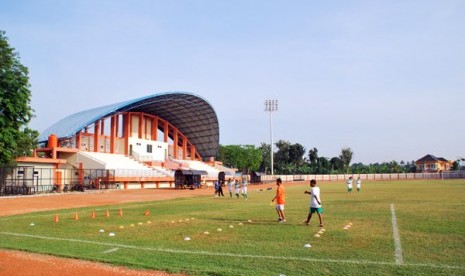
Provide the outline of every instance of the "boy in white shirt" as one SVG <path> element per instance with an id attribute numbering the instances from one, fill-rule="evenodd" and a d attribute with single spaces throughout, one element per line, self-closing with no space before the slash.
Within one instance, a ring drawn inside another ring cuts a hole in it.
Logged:
<path id="1" fill-rule="evenodd" d="M 243 197 L 247 199 L 248 195 L 247 194 L 247 180 L 248 179 L 244 178 L 242 180 L 242 186 L 241 184 L 242 189 L 242 193 Z"/>
<path id="2" fill-rule="evenodd" d="M 347 185 L 347 190 L 350 194 L 352 192 L 353 184 L 353 180 L 352 176 L 350 176 L 347 181 L 346 183 Z"/>
<path id="3" fill-rule="evenodd" d="M 227 185 L 228 185 L 228 189 L 230 197 L 231 198 L 232 198 L 233 186 L 234 184 L 232 179 L 229 179 Z"/>
<path id="4" fill-rule="evenodd" d="M 238 198 L 240 197 L 239 194 L 240 196 L 241 185 L 237 179 L 235 179 L 235 183 L 234 184 L 236 197 Z"/>
<path id="5" fill-rule="evenodd" d="M 310 182 L 311 189 L 310 192 L 306 191 L 303 193 L 308 194 L 311 196 L 310 203 L 310 208 L 308 216 L 306 221 L 304 222 L 308 225 L 309 225 L 312 215 L 312 214 L 316 212 L 318 214 L 320 225 L 318 226 L 323 227 L 322 214 L 323 210 L 321 205 L 320 190 L 317 186 L 316 180 L 312 179 Z"/>
<path id="6" fill-rule="evenodd" d="M 360 192 L 361 188 L 361 181 L 360 176 L 359 176 L 356 181 L 356 187 L 358 192 Z"/>

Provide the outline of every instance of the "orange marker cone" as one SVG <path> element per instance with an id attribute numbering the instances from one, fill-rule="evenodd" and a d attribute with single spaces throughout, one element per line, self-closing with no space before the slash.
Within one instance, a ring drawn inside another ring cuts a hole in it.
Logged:
<path id="1" fill-rule="evenodd" d="M 95 219 L 96 215 L 95 216 L 95 212 L 93 209 L 91 216 L 92 219 Z"/>
<path id="2" fill-rule="evenodd" d="M 75 212 L 74 220 L 79 220 L 78 214 L 79 213 Z"/>
<path id="3" fill-rule="evenodd" d="M 59 220 L 58 216 L 56 213 L 54 217 L 54 221 L 56 224 Z"/>
<path id="4" fill-rule="evenodd" d="M 106 211 L 106 217 L 110 217 L 110 215 L 108 209 Z"/>
<path id="5" fill-rule="evenodd" d="M 146 210 L 144 214 L 145 216 L 149 216 L 150 215 L 150 211 L 148 210 Z"/>
<path id="6" fill-rule="evenodd" d="M 123 212 L 121 208 L 119 211 L 119 216 L 122 217 L 123 217 Z"/>

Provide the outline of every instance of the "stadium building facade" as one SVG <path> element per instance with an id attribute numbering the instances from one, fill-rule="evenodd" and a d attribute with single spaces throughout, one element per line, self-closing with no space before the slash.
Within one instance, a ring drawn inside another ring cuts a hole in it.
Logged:
<path id="1" fill-rule="evenodd" d="M 40 146 L 34 153 L 34 157 L 22 157 L 17 159 L 19 166 L 23 168 L 22 176 L 31 175 L 32 183 L 25 182 L 29 186 L 52 186 L 60 190 L 76 187 L 86 188 L 100 188 L 109 186 L 128 189 L 135 188 L 147 188 L 196 186 L 211 183 L 217 178 L 219 171 L 231 171 L 214 160 L 219 148 L 219 126 L 216 112 L 206 100 L 194 94 L 182 92 L 170 92 L 157 94 L 79 112 L 71 115 L 57 122 L 42 132 L 39 138 Z M 182 171 L 182 179 L 175 179 L 175 171 Z"/>

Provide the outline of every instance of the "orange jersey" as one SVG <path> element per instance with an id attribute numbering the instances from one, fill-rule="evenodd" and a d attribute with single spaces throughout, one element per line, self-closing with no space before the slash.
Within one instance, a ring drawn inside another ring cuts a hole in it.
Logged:
<path id="1" fill-rule="evenodd" d="M 285 204 L 285 191 L 283 186 L 281 185 L 277 187 L 276 196 L 276 200 L 277 204 Z"/>

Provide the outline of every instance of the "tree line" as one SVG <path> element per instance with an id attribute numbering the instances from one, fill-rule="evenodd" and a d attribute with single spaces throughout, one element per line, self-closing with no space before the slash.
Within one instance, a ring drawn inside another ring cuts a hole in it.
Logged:
<path id="1" fill-rule="evenodd" d="M 339 156 L 330 157 L 320 156 L 317 148 L 314 147 L 307 151 L 304 146 L 298 143 L 291 143 L 282 139 L 275 143 L 276 150 L 273 154 L 273 166 L 275 174 L 340 174 L 389 173 L 407 173 L 416 172 L 416 168 L 415 161 L 405 162 L 403 161 L 399 162 L 395 161 L 369 164 L 357 163 L 350 164 L 352 160 L 353 152 L 350 147 L 342 148 Z M 220 145 L 216 159 L 229 167 L 233 167 L 244 173 L 248 174 L 254 171 L 271 174 L 271 152 L 270 144 L 263 143 L 258 147 L 251 145 Z"/>

